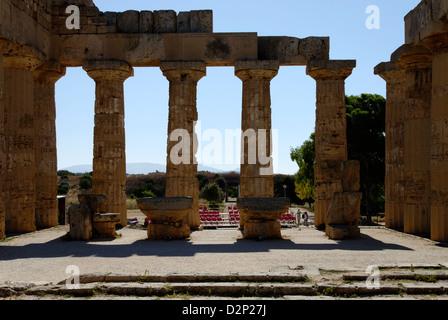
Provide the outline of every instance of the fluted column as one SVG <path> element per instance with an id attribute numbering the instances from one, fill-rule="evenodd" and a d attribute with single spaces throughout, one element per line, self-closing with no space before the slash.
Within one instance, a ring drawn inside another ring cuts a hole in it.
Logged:
<path id="1" fill-rule="evenodd" d="M 426 48 L 404 45 L 392 55 L 400 54 L 398 60 L 406 69 L 404 124 L 404 155 L 405 193 L 404 216 L 404 232 L 414 234 L 430 234 L 430 168 L 431 150 L 430 146 L 431 138 L 431 109 L 432 75 L 432 55 Z"/>
<path id="2" fill-rule="evenodd" d="M 99 194 L 105 194 L 107 198 L 106 202 L 99 208 L 99 212 L 120 213 L 120 222 L 121 226 L 127 225 L 126 195 L 125 191 L 126 183 L 125 126 L 124 103 L 124 82 L 128 77 L 133 76 L 133 70 L 126 62 L 118 61 L 91 61 L 82 66 L 91 78 L 95 80 L 96 86 L 94 141 L 92 187 L 92 193 Z"/>
<path id="3" fill-rule="evenodd" d="M 273 197 L 274 190 L 273 179 L 273 168 L 271 150 L 271 107 L 270 84 L 271 80 L 277 75 L 279 69 L 279 65 L 278 61 L 237 61 L 235 65 L 235 75 L 242 80 L 243 84 L 242 115 L 242 130 L 240 176 L 240 197 Z"/>
<path id="4" fill-rule="evenodd" d="M 36 176 L 36 228 L 46 228 L 58 225 L 57 179 L 57 162 L 56 129 L 55 123 L 56 119 L 55 90 L 55 84 L 65 73 L 65 68 L 55 61 L 45 63 L 34 71 L 34 100 L 35 148 Z"/>
<path id="5" fill-rule="evenodd" d="M 404 221 L 404 204 L 405 192 L 404 188 L 405 184 L 404 175 L 404 130 L 405 98 L 405 85 L 406 73 L 403 67 L 396 63 L 392 62 L 380 63 L 375 69 L 375 73 L 383 78 L 386 82 L 386 112 L 385 135 L 386 162 L 385 187 L 385 211 L 386 227 L 394 229 L 403 229 Z"/>
<path id="6" fill-rule="evenodd" d="M 165 197 L 193 197 L 193 204 L 192 208 L 187 215 L 184 222 L 191 228 L 196 228 L 200 226 L 199 210 L 199 185 L 196 177 L 197 171 L 197 166 L 195 144 L 196 135 L 194 131 L 195 122 L 198 120 L 198 116 L 196 103 L 197 99 L 197 84 L 200 79 L 206 75 L 206 67 L 204 62 L 162 62 L 160 66 L 164 76 L 169 80 L 169 108 L 168 131 L 167 154 L 166 185 Z"/>
<path id="7" fill-rule="evenodd" d="M 432 68 L 432 88 L 431 111 L 431 136 L 430 167 L 431 173 L 430 177 L 431 185 L 431 239 L 437 241 L 448 241 L 448 89 L 448 35 L 444 34 L 427 39 L 426 43 L 433 53 Z"/>
<path id="8" fill-rule="evenodd" d="M 0 239 L 3 239 L 5 236 L 5 205 L 4 182 L 4 177 L 6 160 L 5 153 L 5 145 L 4 122 L 4 77 L 3 56 L 1 51 L 0 53 Z"/>
<path id="9" fill-rule="evenodd" d="M 31 55 L 24 56 L 20 55 L 14 56 L 7 56 L 3 58 L 4 72 L 4 124 L 6 147 L 6 161 L 4 181 L 6 231 L 15 233 L 36 231 L 35 216 L 35 204 L 36 200 L 35 185 L 36 181 L 35 150 L 34 109 L 34 85 L 33 70 L 38 67 L 41 62 L 35 57 Z"/>
<path id="10" fill-rule="evenodd" d="M 307 66 L 307 74 L 316 80 L 316 113 L 315 136 L 315 187 L 314 191 L 315 199 L 315 226 L 322 229 L 325 225 L 325 220 L 328 208 L 330 205 L 334 192 L 342 192 L 342 178 L 341 163 L 347 160 L 346 116 L 345 93 L 345 79 L 351 74 L 353 69 L 356 65 L 356 61 L 352 60 L 331 60 L 329 61 L 311 61 Z"/>

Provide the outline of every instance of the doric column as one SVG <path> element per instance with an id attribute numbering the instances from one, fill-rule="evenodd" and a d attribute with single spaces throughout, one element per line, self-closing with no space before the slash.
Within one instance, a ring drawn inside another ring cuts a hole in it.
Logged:
<path id="1" fill-rule="evenodd" d="M 5 236 L 5 205 L 4 182 L 4 177 L 6 160 L 5 153 L 5 145 L 4 122 L 4 77 L 3 56 L 1 51 L 0 53 L 0 239 L 3 239 Z"/>
<path id="2" fill-rule="evenodd" d="M 432 88 L 431 111 L 431 148 L 430 152 L 431 158 L 430 162 L 431 198 L 431 239 L 437 241 L 448 241 L 448 137 L 448 39 L 448 35 L 444 34 L 428 39 L 426 43 L 433 53 L 432 70 Z"/>
<path id="3" fill-rule="evenodd" d="M 44 64 L 34 71 L 34 98 L 35 104 L 34 115 L 35 137 L 36 186 L 36 228 L 46 228 L 58 225 L 57 179 L 57 162 L 56 129 L 55 123 L 56 119 L 55 90 L 55 84 L 65 73 L 65 67 L 61 66 L 57 61 L 44 62 Z"/>
<path id="4" fill-rule="evenodd" d="M 6 232 L 30 232 L 36 230 L 35 217 L 35 206 L 36 196 L 35 192 L 36 172 L 35 162 L 34 99 L 34 85 L 33 70 L 38 67 L 41 62 L 31 53 L 27 55 L 7 56 L 3 58 L 4 72 L 4 124 L 6 147 L 6 167 L 4 181 Z M 24 50 L 29 53 L 29 47 Z"/>
<path id="5" fill-rule="evenodd" d="M 89 61 L 83 67 L 90 77 L 95 80 L 96 86 L 94 141 L 93 162 L 92 193 L 97 194 L 104 194 L 107 198 L 106 202 L 99 208 L 99 212 L 120 213 L 120 222 L 121 226 L 127 225 L 126 195 L 125 193 L 126 181 L 125 129 L 124 100 L 124 82 L 128 77 L 133 76 L 133 70 L 126 62 L 118 61 Z"/>
<path id="6" fill-rule="evenodd" d="M 431 102 L 432 80 L 432 55 L 426 48 L 409 45 L 403 45 L 391 57 L 396 57 L 406 70 L 404 125 L 404 167 L 405 189 L 404 220 L 404 232 L 414 234 L 430 234 L 430 166 L 431 150 L 430 146 L 431 136 Z"/>
<path id="7" fill-rule="evenodd" d="M 197 144 L 195 143 L 196 135 L 194 129 L 195 123 L 198 119 L 197 106 L 196 107 L 197 95 L 197 84 L 200 79 L 206 75 L 206 67 L 204 62 L 162 62 L 160 66 L 164 76 L 169 80 L 169 108 L 168 131 L 167 154 L 166 185 L 165 197 L 193 197 L 193 204 L 192 208 L 185 218 L 185 223 L 192 228 L 200 227 L 199 210 L 198 212 L 199 188 L 198 181 L 196 177 L 197 171 L 197 162 L 195 157 Z"/>
<path id="8" fill-rule="evenodd" d="M 405 98 L 405 86 L 406 72 L 402 66 L 393 62 L 386 62 L 378 65 L 375 69 L 375 73 L 383 78 L 386 82 L 386 112 L 385 135 L 385 155 L 386 159 L 385 190 L 385 209 L 386 227 L 394 229 L 403 229 L 404 221 L 404 200 L 405 195 L 404 191 L 404 130 Z"/>
<path id="9" fill-rule="evenodd" d="M 343 192 L 342 181 L 341 163 L 347 160 L 346 116 L 345 93 L 345 80 L 351 73 L 356 64 L 356 60 L 330 60 L 328 61 L 311 61 L 307 66 L 307 74 L 316 80 L 316 113 L 315 136 L 315 187 L 314 191 L 315 201 L 315 227 L 320 228 L 325 227 L 325 221 L 327 210 L 330 205 L 334 192 Z"/>
<path id="10" fill-rule="evenodd" d="M 243 84 L 242 113 L 242 128 L 240 178 L 240 197 L 273 197 L 274 190 L 273 179 L 273 166 L 271 152 L 271 108 L 270 85 L 271 80 L 277 75 L 279 69 L 279 65 L 278 61 L 237 61 L 235 65 L 235 75 L 242 80 Z"/>

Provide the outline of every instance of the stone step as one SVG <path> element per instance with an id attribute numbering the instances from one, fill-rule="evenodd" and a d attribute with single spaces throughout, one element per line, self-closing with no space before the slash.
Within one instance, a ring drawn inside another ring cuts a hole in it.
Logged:
<path id="1" fill-rule="evenodd" d="M 425 282 L 434 282 L 439 281 L 448 280 L 448 270 L 426 270 L 404 271 L 381 271 L 381 268 L 378 274 L 381 280 L 409 280 Z M 364 272 L 355 272 L 351 273 L 343 274 L 342 278 L 346 281 L 364 281 L 372 275 Z"/>

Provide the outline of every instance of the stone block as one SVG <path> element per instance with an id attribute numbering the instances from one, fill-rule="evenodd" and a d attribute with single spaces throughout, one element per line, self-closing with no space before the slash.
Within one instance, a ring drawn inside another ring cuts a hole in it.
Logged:
<path id="1" fill-rule="evenodd" d="M 270 220 L 271 221 L 263 220 L 259 221 L 251 220 L 245 222 L 244 227 L 244 231 L 243 235 L 244 239 L 254 239 L 258 240 L 258 239 L 262 240 L 267 239 L 282 239 L 281 232 L 281 226 L 279 222 Z"/>
<path id="2" fill-rule="evenodd" d="M 92 226 L 90 210 L 88 206 L 80 204 L 72 204 L 68 210 L 68 217 L 70 228 L 69 234 L 72 239 L 77 240 L 90 240 L 92 237 Z"/>
<path id="3" fill-rule="evenodd" d="M 334 192 L 332 200 L 330 206 L 328 209 L 326 217 L 326 224 L 344 225 L 347 224 L 357 224 L 360 216 L 360 205 L 362 196 L 362 192 Z"/>
<path id="4" fill-rule="evenodd" d="M 190 12 L 179 12 L 179 14 L 177 16 L 177 32 L 180 33 L 187 33 L 191 32 L 190 21 Z"/>
<path id="5" fill-rule="evenodd" d="M 147 238 L 153 240 L 179 240 L 184 239 L 190 236 L 190 228 L 187 224 L 182 224 L 179 226 L 168 224 L 159 224 L 149 223 L 147 229 Z"/>
<path id="6" fill-rule="evenodd" d="M 357 225 L 333 225 L 327 224 L 326 227 L 326 233 L 329 238 L 334 240 L 355 239 L 360 237 L 360 231 Z"/>
<path id="7" fill-rule="evenodd" d="M 142 33 L 152 33 L 154 29 L 154 21 L 153 12 L 151 11 L 142 11 L 140 12 L 139 21 L 139 32 Z"/>
<path id="8" fill-rule="evenodd" d="M 127 11 L 120 13 L 118 13 L 117 18 L 117 26 L 118 32 L 125 33 L 138 33 L 139 31 L 139 12 L 134 10 L 127 10 Z"/>
<path id="9" fill-rule="evenodd" d="M 116 234 L 116 226 L 120 221 L 120 213 L 102 213 L 100 214 L 94 214 L 92 217 L 92 222 L 93 236 L 96 238 L 115 238 Z"/>
<path id="10" fill-rule="evenodd" d="M 190 24 L 191 32 L 196 33 L 201 33 L 199 32 L 208 33 L 212 33 L 213 31 L 213 14 L 212 10 L 192 10 L 194 11 L 190 11 Z"/>
<path id="11" fill-rule="evenodd" d="M 360 187 L 360 164 L 358 160 L 351 160 L 342 162 L 341 166 L 342 186 L 344 192 L 357 192 Z"/>
<path id="12" fill-rule="evenodd" d="M 171 10 L 163 10 L 159 11 L 154 11 L 154 33 L 176 33 L 177 25 L 177 15 L 175 11 Z"/>

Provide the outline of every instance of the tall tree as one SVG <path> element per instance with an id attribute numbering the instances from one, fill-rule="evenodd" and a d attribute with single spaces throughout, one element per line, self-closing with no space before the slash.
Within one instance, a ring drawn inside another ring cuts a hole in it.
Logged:
<path id="1" fill-rule="evenodd" d="M 384 192 L 385 162 L 385 107 L 386 101 L 382 96 L 375 94 L 362 94 L 359 96 L 346 96 L 347 141 L 348 145 L 348 159 L 360 160 L 360 190 L 363 194 L 361 212 L 367 216 L 369 220 L 372 214 L 383 212 L 385 203 Z M 296 192 L 299 198 L 303 199 L 307 198 L 306 202 L 314 201 L 314 132 L 308 140 L 303 143 L 302 146 L 291 150 L 290 155 L 292 160 L 298 164 L 299 170 L 296 176 Z"/>

